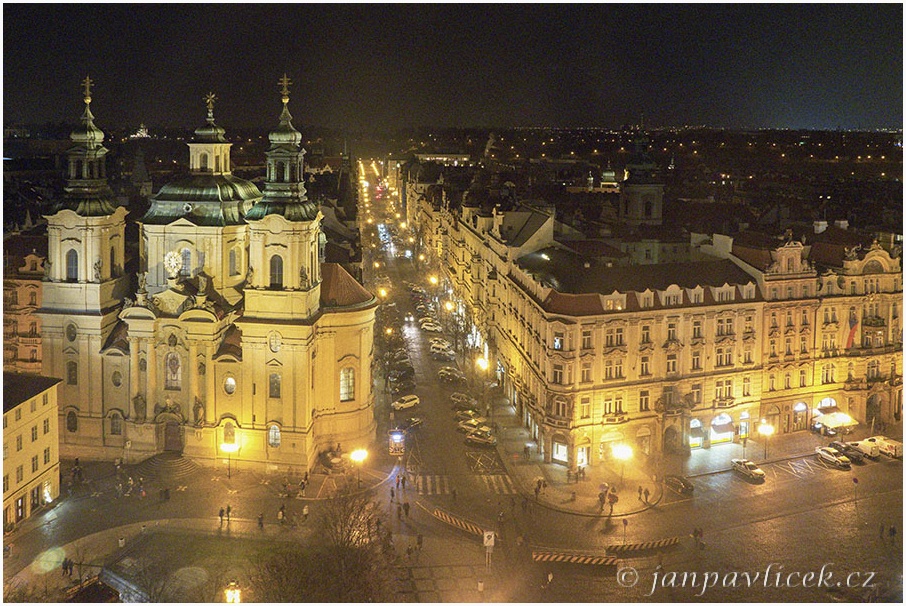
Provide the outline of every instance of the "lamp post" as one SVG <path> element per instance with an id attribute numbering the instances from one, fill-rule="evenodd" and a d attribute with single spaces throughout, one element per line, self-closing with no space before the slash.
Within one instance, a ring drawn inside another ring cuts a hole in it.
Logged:
<path id="1" fill-rule="evenodd" d="M 625 462 L 633 457 L 633 450 L 629 445 L 623 444 L 617 444 L 612 447 L 612 454 L 616 459 L 621 461 L 621 475 L 620 486 L 623 486 L 625 467 Z"/>
<path id="2" fill-rule="evenodd" d="M 364 461 L 367 457 L 368 453 L 366 449 L 357 449 L 350 454 L 350 458 L 357 464 L 358 468 L 358 486 L 361 487 L 361 469 L 363 465 Z"/>
<path id="3" fill-rule="evenodd" d="M 774 426 L 768 423 L 766 419 L 762 419 L 758 429 L 759 434 L 763 436 L 765 440 L 764 449 L 764 459 L 767 460 L 767 450 L 768 440 L 770 436 L 774 434 L 775 430 Z"/>
<path id="4" fill-rule="evenodd" d="M 238 451 L 239 446 L 235 443 L 222 443 L 220 446 L 221 451 L 226 452 L 228 456 L 228 478 L 231 478 L 231 459 L 232 453 Z"/>

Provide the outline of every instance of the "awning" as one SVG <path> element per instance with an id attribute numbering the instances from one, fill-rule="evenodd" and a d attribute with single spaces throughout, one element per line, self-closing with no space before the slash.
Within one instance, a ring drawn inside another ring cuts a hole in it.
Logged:
<path id="1" fill-rule="evenodd" d="M 704 432 L 702 428 L 700 427 L 693 427 L 691 428 L 690 429 L 690 433 L 691 437 L 704 438 Z"/>
<path id="2" fill-rule="evenodd" d="M 818 422 L 827 427 L 837 429 L 835 428 L 855 426 L 859 423 L 853 419 L 848 414 L 840 412 L 834 412 L 836 413 L 823 414 L 819 417 Z"/>
<path id="3" fill-rule="evenodd" d="M 711 427 L 712 432 L 720 434 L 727 433 L 731 433 L 735 432 L 735 428 L 733 423 L 724 423 L 720 424 L 712 424 Z"/>
<path id="4" fill-rule="evenodd" d="M 836 406 L 830 406 L 826 407 L 823 407 L 816 409 L 816 414 L 820 415 L 824 415 L 836 413 L 840 413 L 840 409 Z"/>

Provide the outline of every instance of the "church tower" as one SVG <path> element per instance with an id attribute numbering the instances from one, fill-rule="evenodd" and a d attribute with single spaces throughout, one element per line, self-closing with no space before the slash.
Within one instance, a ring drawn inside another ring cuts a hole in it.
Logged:
<path id="1" fill-rule="evenodd" d="M 66 178 L 62 197 L 48 216 L 48 253 L 41 311 L 44 373 L 64 379 L 59 388 L 62 421 L 61 441 L 64 445 L 87 443 L 94 437 L 101 437 L 105 412 L 101 399 L 92 397 L 91 391 L 104 382 L 122 377 L 106 377 L 99 353 L 110 337 L 129 281 L 123 270 L 126 209 L 117 204 L 106 177 L 104 134 L 95 124 L 90 108 L 92 79 L 83 80 L 85 106 L 80 125 L 69 136 L 75 145 L 67 151 Z"/>
<path id="2" fill-rule="evenodd" d="M 619 211 L 619 218 L 629 225 L 661 225 L 663 220 L 663 203 L 664 185 L 656 165 L 648 153 L 649 138 L 641 131 L 635 140 L 635 152 L 633 158 L 627 165 L 628 176 L 621 184 Z"/>

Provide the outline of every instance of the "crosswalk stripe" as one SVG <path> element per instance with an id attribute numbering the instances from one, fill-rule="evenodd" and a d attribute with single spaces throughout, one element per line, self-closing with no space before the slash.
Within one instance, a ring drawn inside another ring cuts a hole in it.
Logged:
<path id="1" fill-rule="evenodd" d="M 444 494 L 450 494 L 448 476 L 442 475 L 419 475 L 416 479 L 416 487 L 419 495 Z"/>
<path id="2" fill-rule="evenodd" d="M 481 475 L 482 479 L 488 491 L 500 494 L 517 494 L 517 491 L 513 485 L 512 481 L 508 475 L 502 474 L 493 474 L 491 475 Z"/>

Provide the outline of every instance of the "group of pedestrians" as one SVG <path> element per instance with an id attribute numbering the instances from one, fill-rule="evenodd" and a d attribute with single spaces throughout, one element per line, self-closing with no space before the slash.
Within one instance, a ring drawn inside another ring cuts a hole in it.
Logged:
<path id="1" fill-rule="evenodd" d="M 220 507 L 219 514 L 220 524 L 222 527 L 225 517 L 228 524 L 229 524 L 231 518 L 231 514 L 232 510 L 231 505 L 227 504 L 226 508 Z"/>
<path id="2" fill-rule="evenodd" d="M 68 557 L 63 560 L 61 565 L 62 571 L 62 576 L 72 577 L 74 566 L 74 561 Z"/>

